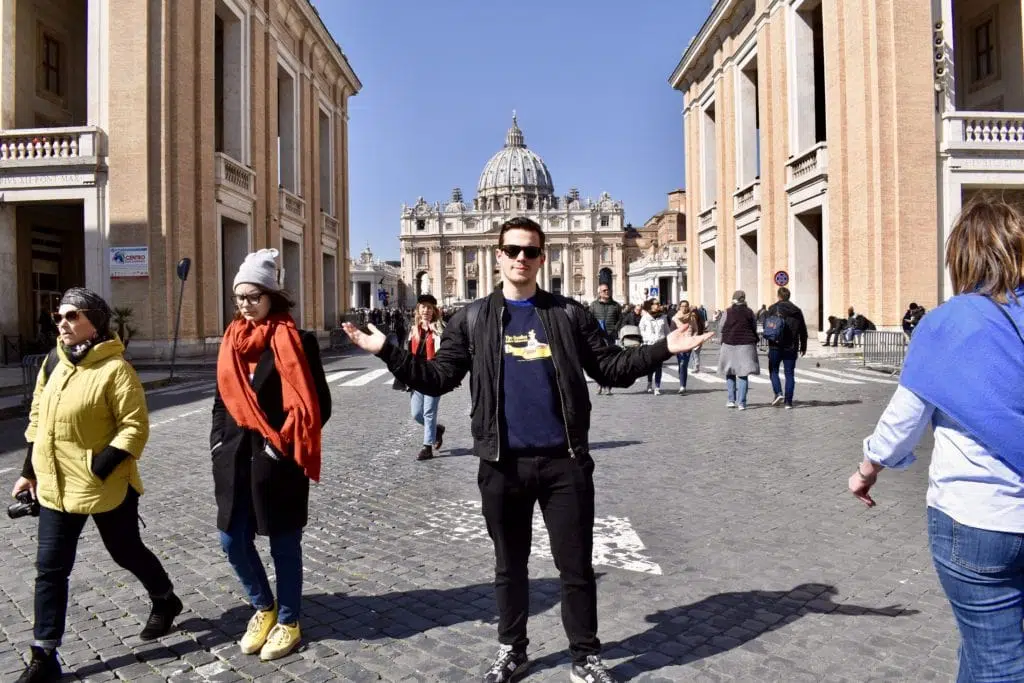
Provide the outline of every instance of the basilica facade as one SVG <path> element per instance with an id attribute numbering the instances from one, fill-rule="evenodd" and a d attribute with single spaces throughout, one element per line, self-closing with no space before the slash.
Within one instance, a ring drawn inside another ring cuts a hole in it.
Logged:
<path id="1" fill-rule="evenodd" d="M 625 275 L 629 255 L 622 202 L 603 192 L 597 200 L 583 199 L 575 187 L 563 196 L 556 196 L 551 174 L 540 156 L 527 147 L 515 114 L 504 145 L 485 165 L 478 182 L 476 195 L 468 205 L 460 188 L 454 189 L 448 203 L 429 203 L 420 197 L 414 206 L 402 205 L 400 236 L 402 277 L 408 285 L 407 305 L 412 305 L 420 293 L 432 293 L 442 305 L 460 304 L 487 295 L 501 280 L 495 253 L 501 224 L 515 216 L 525 216 L 537 222 L 545 232 L 547 257 L 538 279 L 541 288 L 585 302 L 595 299 L 599 281 L 610 284 L 614 298 L 624 302 L 627 286 Z"/>

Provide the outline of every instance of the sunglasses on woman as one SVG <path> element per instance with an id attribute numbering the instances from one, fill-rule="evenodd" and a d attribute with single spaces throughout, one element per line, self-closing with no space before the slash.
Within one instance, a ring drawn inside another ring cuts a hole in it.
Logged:
<path id="1" fill-rule="evenodd" d="M 511 244 L 507 245 L 503 245 L 499 248 L 504 254 L 510 258 L 514 259 L 518 257 L 520 253 L 523 253 L 527 259 L 535 259 L 539 257 L 543 251 L 541 247 L 531 246 L 523 246 Z"/>
<path id="2" fill-rule="evenodd" d="M 70 310 L 64 314 L 58 313 L 53 313 L 53 320 L 55 324 L 60 324 L 62 320 L 66 320 L 70 323 L 76 323 L 84 312 L 93 309 L 77 309 L 75 310 Z"/>

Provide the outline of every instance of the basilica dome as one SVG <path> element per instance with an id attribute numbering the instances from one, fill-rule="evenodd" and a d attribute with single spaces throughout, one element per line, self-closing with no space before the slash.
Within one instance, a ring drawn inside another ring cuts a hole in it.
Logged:
<path id="1" fill-rule="evenodd" d="M 539 203 L 554 196 L 554 188 L 550 173 L 542 159 L 526 146 L 523 134 L 518 125 L 514 112 L 512 126 L 508 131 L 504 147 L 487 162 L 480 176 L 477 189 L 478 199 L 482 199 L 485 203 L 496 201 L 500 202 L 503 198 L 517 196 Z"/>

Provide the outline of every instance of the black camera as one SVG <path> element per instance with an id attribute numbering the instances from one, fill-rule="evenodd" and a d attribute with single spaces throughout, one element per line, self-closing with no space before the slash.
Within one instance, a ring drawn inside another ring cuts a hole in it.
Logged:
<path id="1" fill-rule="evenodd" d="M 33 498 L 30 491 L 25 490 L 20 492 L 16 496 L 17 502 L 10 505 L 7 511 L 8 516 L 13 519 L 25 516 L 37 516 L 41 513 L 38 501 Z"/>

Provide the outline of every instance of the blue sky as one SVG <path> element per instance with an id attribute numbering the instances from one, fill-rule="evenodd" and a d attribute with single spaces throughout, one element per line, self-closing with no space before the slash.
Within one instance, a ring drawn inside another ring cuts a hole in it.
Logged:
<path id="1" fill-rule="evenodd" d="M 515 108 L 527 145 L 545 160 L 560 196 L 575 185 L 584 197 L 607 191 L 625 203 L 627 221 L 639 225 L 666 205 L 666 192 L 683 185 L 682 96 L 666 80 L 711 9 L 712 0 L 583 0 L 313 0 L 316 7 L 363 84 L 363 90 L 349 101 L 351 253 L 356 254 L 369 242 L 378 258 L 398 259 L 400 204 L 418 199 L 446 202 L 454 186 L 462 187 L 466 203 L 471 202 L 480 173 L 488 159 L 501 148 Z"/>

